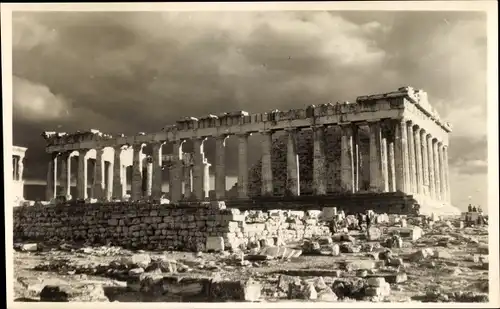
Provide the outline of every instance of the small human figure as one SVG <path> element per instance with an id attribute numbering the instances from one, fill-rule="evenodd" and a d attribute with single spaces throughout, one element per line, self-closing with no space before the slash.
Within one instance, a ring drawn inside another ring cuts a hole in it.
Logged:
<path id="1" fill-rule="evenodd" d="M 358 213 L 357 216 L 357 222 L 358 220 L 357 224 L 358 226 L 356 227 L 360 230 L 362 230 L 363 217 L 361 213 Z"/>
<path id="2" fill-rule="evenodd" d="M 330 222 L 330 230 L 332 234 L 334 234 L 338 232 L 338 224 L 337 219 L 336 221 L 335 219 Z"/>
<path id="3" fill-rule="evenodd" d="M 482 209 L 481 206 L 478 206 L 477 211 L 478 209 L 478 212 L 482 213 Z"/>
<path id="4" fill-rule="evenodd" d="M 477 212 L 476 206 L 473 206 L 472 211 L 473 212 Z"/>
<path id="5" fill-rule="evenodd" d="M 472 212 L 472 206 L 470 203 L 468 206 L 468 212 Z"/>

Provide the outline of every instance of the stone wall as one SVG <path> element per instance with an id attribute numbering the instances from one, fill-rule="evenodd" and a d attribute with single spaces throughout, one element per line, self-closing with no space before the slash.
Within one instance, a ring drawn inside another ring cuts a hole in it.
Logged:
<path id="1" fill-rule="evenodd" d="M 328 193 L 336 193 L 340 192 L 340 170 L 341 140 L 341 133 L 339 128 L 334 126 L 327 129 L 325 134 L 326 146 L 327 190 Z M 313 139 L 312 130 L 308 129 L 304 129 L 297 133 L 297 150 L 299 159 L 300 194 L 305 195 L 312 194 L 313 166 Z M 286 157 L 287 145 L 287 136 L 284 134 L 277 133 L 273 141 L 272 156 L 272 169 L 273 177 L 274 195 L 282 195 L 285 193 L 287 173 Z M 369 140 L 367 140 L 368 134 L 360 127 L 360 149 L 363 154 L 360 160 L 360 168 L 362 176 L 359 182 L 361 190 L 368 189 L 369 183 Z M 261 164 L 259 160 L 256 164 L 251 167 L 249 175 L 249 195 L 253 197 L 261 195 Z"/>
<path id="2" fill-rule="evenodd" d="M 328 228 L 311 215 L 307 215 L 303 212 L 276 211 L 262 212 L 241 212 L 237 209 L 224 209 L 223 203 L 217 202 L 177 205 L 121 202 L 119 203 L 24 206 L 14 207 L 14 241 L 31 241 L 60 243 L 65 241 L 86 243 L 92 245 L 114 245 L 132 249 L 161 250 L 173 249 L 187 251 L 205 251 L 208 239 L 211 247 L 226 248 L 247 247 L 249 243 L 264 241 L 278 244 L 278 238 L 285 241 L 296 240 L 328 233 Z M 225 244 L 219 247 L 217 242 Z"/>
<path id="3" fill-rule="evenodd" d="M 215 236 L 223 237 L 229 232 L 234 220 L 243 220 L 238 210 L 212 208 L 213 203 L 205 203 L 194 206 L 177 206 L 142 203 L 128 203 L 123 202 L 103 204 L 81 204 L 48 206 L 23 206 L 14 208 L 14 239 L 45 241 L 77 241 L 88 242 L 92 244 L 109 244 L 121 246 L 128 248 L 138 248 L 152 250 L 181 249 L 179 250 L 203 251 L 208 236 Z"/>

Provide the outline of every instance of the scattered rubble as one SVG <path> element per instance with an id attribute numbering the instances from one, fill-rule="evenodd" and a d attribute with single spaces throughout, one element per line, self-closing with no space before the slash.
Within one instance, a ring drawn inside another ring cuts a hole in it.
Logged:
<path id="1" fill-rule="evenodd" d="M 41 301 L 125 301 L 129 299 L 155 301 L 236 301 L 256 302 L 283 299 L 321 302 L 378 301 L 408 301 L 408 294 L 415 301 L 450 302 L 488 302 L 487 272 L 489 267 L 487 242 L 485 228 L 471 228 L 457 229 L 454 221 L 436 221 L 431 227 L 417 218 L 370 213 L 373 219 L 371 226 L 360 226 L 363 220 L 331 209 L 323 212 L 288 212 L 278 211 L 238 213 L 228 211 L 227 216 L 240 221 L 239 215 L 245 217 L 243 223 L 256 231 L 287 231 L 292 226 L 326 227 L 327 231 L 307 233 L 301 228 L 294 230 L 305 232 L 298 240 L 282 234 L 250 234 L 244 242 L 224 236 L 208 236 L 195 253 L 173 251 L 175 246 L 166 250 L 138 250 L 111 245 L 91 246 L 89 242 L 81 244 L 70 240 L 62 242 L 36 242 L 16 243 L 16 271 L 24 274 L 17 276 L 16 296 L 20 299 L 37 299 Z M 30 278 L 30 270 L 21 270 L 18 265 L 31 261 L 31 269 L 37 273 Z M 324 218 L 340 221 L 332 232 Z M 456 288 L 459 282 L 468 285 L 467 289 Z M 284 224 L 282 228 L 274 229 L 276 225 Z M 248 229 L 238 224 L 233 227 Z M 473 285 L 474 280 L 485 280 Z"/>

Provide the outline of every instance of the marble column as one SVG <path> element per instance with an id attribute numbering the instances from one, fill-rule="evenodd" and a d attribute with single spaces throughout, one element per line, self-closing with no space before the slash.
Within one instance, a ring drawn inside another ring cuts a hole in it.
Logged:
<path id="1" fill-rule="evenodd" d="M 271 157 L 272 147 L 272 131 L 264 131 L 260 133 L 263 135 L 262 147 L 261 166 L 261 196 L 272 196 L 274 188 L 273 187 L 272 161 L 272 155 Z"/>
<path id="2" fill-rule="evenodd" d="M 113 172 L 113 181 L 112 179 L 113 187 L 113 199 L 122 200 L 126 193 L 126 180 L 124 176 L 124 172 L 123 163 L 121 158 L 122 152 L 128 147 L 120 145 L 114 148 Z"/>
<path id="3" fill-rule="evenodd" d="M 67 197 L 68 198 L 71 194 L 71 159 L 70 152 L 67 152 L 60 155 L 61 160 L 60 164 L 61 164 L 60 180 L 61 186 L 61 195 L 63 195 Z"/>
<path id="4" fill-rule="evenodd" d="M 341 187 L 343 192 L 350 193 L 354 193 L 354 177 L 353 154 L 353 128 L 351 123 L 341 125 L 342 136 L 341 137 Z"/>
<path id="5" fill-rule="evenodd" d="M 57 177 L 57 158 L 59 154 L 56 152 L 49 154 L 49 159 L 47 175 L 46 194 L 46 200 L 49 201 L 54 198 L 56 197 Z"/>
<path id="6" fill-rule="evenodd" d="M 80 149 L 79 152 L 78 161 L 77 190 L 77 194 L 79 199 L 87 199 L 88 195 L 87 191 L 88 181 L 87 183 L 88 173 L 88 160 L 87 155 L 89 151 L 89 149 Z"/>
<path id="7" fill-rule="evenodd" d="M 211 164 L 207 162 L 206 158 L 204 161 L 203 174 L 203 185 L 204 199 L 206 199 L 210 198 L 210 175 L 209 171 Z"/>
<path id="8" fill-rule="evenodd" d="M 192 192 L 192 168 L 190 162 L 184 162 L 184 167 L 183 171 L 184 175 L 183 177 L 184 187 L 184 193 L 183 198 L 186 200 L 190 199 Z"/>
<path id="9" fill-rule="evenodd" d="M 445 195 L 447 203 L 450 204 L 451 204 L 451 190 L 450 183 L 449 170 L 448 151 L 448 147 L 446 144 L 443 148 L 443 163 L 444 161 L 443 167 L 444 165 L 445 179 L 446 195 Z"/>
<path id="10" fill-rule="evenodd" d="M 444 151 L 444 147 L 443 143 L 440 142 L 438 146 L 438 153 L 439 159 L 440 165 L 439 163 L 440 171 L 440 191 L 441 201 L 447 201 L 446 190 L 446 181 L 445 168 Z"/>
<path id="11" fill-rule="evenodd" d="M 439 153 L 439 146 L 440 142 L 436 139 L 434 139 L 433 142 L 433 148 L 434 164 L 435 192 L 435 196 L 436 200 L 441 200 L 441 181 Z"/>
<path id="12" fill-rule="evenodd" d="M 239 143 L 238 144 L 238 178 L 237 183 L 238 197 L 243 199 L 248 198 L 248 141 L 249 133 L 238 134 Z"/>
<path id="13" fill-rule="evenodd" d="M 225 142 L 227 138 L 227 135 L 223 135 L 215 137 L 215 193 L 216 199 L 224 199 L 226 194 L 226 169 L 225 165 L 226 161 L 226 151 Z"/>
<path id="14" fill-rule="evenodd" d="M 133 152 L 132 170 L 131 193 L 131 201 L 139 201 L 142 197 L 143 189 L 142 191 L 143 179 L 143 166 L 142 162 L 143 156 L 142 158 L 144 144 L 137 144 L 132 146 Z"/>
<path id="15" fill-rule="evenodd" d="M 433 139 L 432 137 L 429 133 L 427 136 L 427 151 L 428 163 L 429 183 L 429 196 L 433 198 L 437 197 L 436 196 L 435 185 L 434 165 L 433 144 Z"/>
<path id="16" fill-rule="evenodd" d="M 394 147 L 395 161 L 396 183 L 396 191 L 404 192 L 407 193 L 408 191 L 409 168 L 408 163 L 408 154 L 407 133 L 407 129 L 406 120 L 395 120 L 395 140 Z"/>
<path id="17" fill-rule="evenodd" d="M 100 148 L 96 150 L 96 158 L 94 167 L 95 169 L 93 187 L 93 197 L 101 201 L 104 197 L 104 164 L 103 157 L 104 149 Z"/>
<path id="18" fill-rule="evenodd" d="M 420 195 L 424 194 L 424 179 L 423 165 L 422 152 L 421 133 L 421 129 L 417 126 L 415 126 L 413 131 L 414 141 L 414 147 L 416 174 L 416 192 Z"/>
<path id="19" fill-rule="evenodd" d="M 170 160 L 165 163 L 165 165 L 168 171 L 169 177 L 168 181 L 169 187 L 168 196 L 171 203 L 177 202 L 180 200 L 179 199 L 174 201 L 174 199 L 175 193 L 174 195 L 175 184 L 174 186 L 176 175 L 176 164 L 177 164 L 175 160 Z"/>
<path id="20" fill-rule="evenodd" d="M 423 179 L 422 177 L 423 190 L 423 194 L 426 196 L 430 196 L 429 167 L 428 145 L 427 134 L 425 130 L 421 128 L 420 133 L 420 137 L 421 147 L 420 151 L 422 156 L 422 171 Z"/>
<path id="21" fill-rule="evenodd" d="M 113 192 L 113 162 L 108 162 L 108 164 L 106 168 L 107 180 L 105 191 L 105 197 L 106 201 L 110 201 L 112 200 Z"/>
<path id="22" fill-rule="evenodd" d="M 152 200 L 159 201 L 162 196 L 163 175 L 162 168 L 162 147 L 165 142 L 157 142 L 152 145 L 152 181 L 151 196 Z"/>
<path id="23" fill-rule="evenodd" d="M 175 203 L 179 202 L 182 198 L 182 189 L 183 167 L 183 155 L 182 146 L 186 140 L 180 140 L 173 143 L 173 149 L 175 156 L 174 160 L 171 164 L 169 189 L 170 191 L 171 202 Z M 198 151 L 198 157 L 200 156 L 199 152 L 201 151 L 201 156 L 203 153 L 203 144 L 198 144 L 198 150 L 196 148 L 196 141 L 194 144 L 195 148 L 195 152 Z M 198 184 L 200 188 L 202 186 Z"/>
<path id="24" fill-rule="evenodd" d="M 322 125 L 320 126 L 314 126 L 313 129 L 313 195 L 326 195 L 327 191 L 326 164 L 326 160 L 325 145 L 326 141 L 325 136 L 326 127 Z"/>
<path id="25" fill-rule="evenodd" d="M 361 163 L 360 144 L 359 129 L 358 125 L 353 123 L 352 128 L 352 140 L 353 162 L 353 192 L 358 192 L 360 188 L 360 163 Z"/>
<path id="26" fill-rule="evenodd" d="M 145 196 L 151 198 L 152 194 L 153 182 L 153 169 L 154 171 L 153 164 L 153 159 L 152 157 L 148 157 L 146 160 L 147 164 L 146 167 L 146 181 Z"/>
<path id="27" fill-rule="evenodd" d="M 369 148 L 370 184 L 370 191 L 375 192 L 386 192 L 386 179 L 384 179 L 386 176 L 382 168 L 383 163 L 382 150 L 382 131 L 380 122 L 369 122 L 370 135 Z"/>
<path id="28" fill-rule="evenodd" d="M 417 168 L 415 148 L 415 136 L 413 126 L 413 122 L 409 121 L 407 123 L 408 152 L 409 175 L 409 188 L 408 193 L 412 193 L 414 194 L 418 192 L 417 187 Z"/>
<path id="29" fill-rule="evenodd" d="M 388 192 L 396 192 L 396 176 L 395 153 L 395 133 L 394 126 L 388 124 L 389 128 L 387 128 L 386 137 L 387 160 L 388 185 Z"/>
<path id="30" fill-rule="evenodd" d="M 18 156 L 15 156 L 14 154 L 12 164 L 12 174 L 14 182 L 19 180 L 18 177 Z"/>
<path id="31" fill-rule="evenodd" d="M 297 149 L 297 129 L 293 128 L 288 128 L 290 129 L 286 129 L 287 139 L 287 148 L 286 157 L 287 167 L 286 190 L 286 195 L 291 196 L 300 196 L 300 188 L 299 165 L 299 161 Z"/>
<path id="32" fill-rule="evenodd" d="M 204 149 L 203 145 L 204 145 L 205 138 L 197 138 L 193 140 L 194 153 L 193 180 L 193 193 L 194 197 L 198 200 L 204 200 L 204 188 L 203 179 L 205 158 L 204 155 Z"/>
<path id="33" fill-rule="evenodd" d="M 389 171 L 388 166 L 389 162 L 388 149 L 388 145 L 387 138 L 383 135 L 382 134 L 381 147 L 381 171 L 382 175 L 381 182 L 381 188 L 383 192 L 389 192 Z"/>

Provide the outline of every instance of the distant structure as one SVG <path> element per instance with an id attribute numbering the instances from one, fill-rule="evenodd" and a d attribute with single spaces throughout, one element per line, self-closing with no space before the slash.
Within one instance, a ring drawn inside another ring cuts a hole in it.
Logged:
<path id="1" fill-rule="evenodd" d="M 23 178 L 24 162 L 23 162 L 27 148 L 18 146 L 13 146 L 12 149 L 13 153 L 12 157 L 13 167 L 13 181 L 14 189 L 13 193 L 14 201 L 18 202 L 24 200 L 24 182 Z"/>
<path id="2" fill-rule="evenodd" d="M 215 176 L 215 200 L 231 200 L 226 192 L 225 141 L 231 135 L 238 137 L 238 178 L 234 200 L 242 201 L 263 198 L 271 199 L 325 200 L 338 206 L 350 207 L 354 197 L 360 203 L 372 206 L 384 203 L 384 198 L 398 196 L 404 208 L 410 203 L 433 212 L 458 212 L 450 204 L 450 192 L 448 162 L 449 133 L 452 129 L 450 124 L 442 120 L 428 102 L 426 92 L 407 86 L 393 92 L 358 97 L 355 103 L 324 104 L 295 110 L 271 112 L 251 115 L 243 111 L 199 118 L 187 117 L 154 133 L 131 136 L 111 136 L 95 130 L 70 134 L 46 131 L 42 134 L 47 142 L 46 150 L 51 156 L 47 186 L 47 199 L 56 196 L 57 162 L 59 158 L 61 167 L 60 181 L 64 195 L 69 189 L 71 157 L 78 156 L 77 190 L 79 198 L 87 198 L 87 158 L 95 159 L 91 197 L 104 200 L 121 199 L 125 194 L 125 167 L 132 165 L 131 200 L 147 198 L 158 200 L 162 194 L 162 169 L 167 168 L 169 172 L 170 201 L 175 203 L 185 200 L 203 200 L 208 198 L 208 168 L 210 164 L 205 157 L 203 146 L 207 138 L 214 138 L 216 143 Z M 257 166 L 249 167 L 247 163 L 248 151 L 248 137 L 254 133 L 262 134 L 261 159 Z M 187 139 L 193 142 L 194 152 L 188 155 L 182 152 L 182 145 Z M 171 142 L 174 152 L 166 156 L 162 154 L 162 145 Z M 147 158 L 142 151 L 146 144 L 152 145 L 153 155 Z M 285 135 L 273 140 L 273 134 L 281 131 Z"/>

